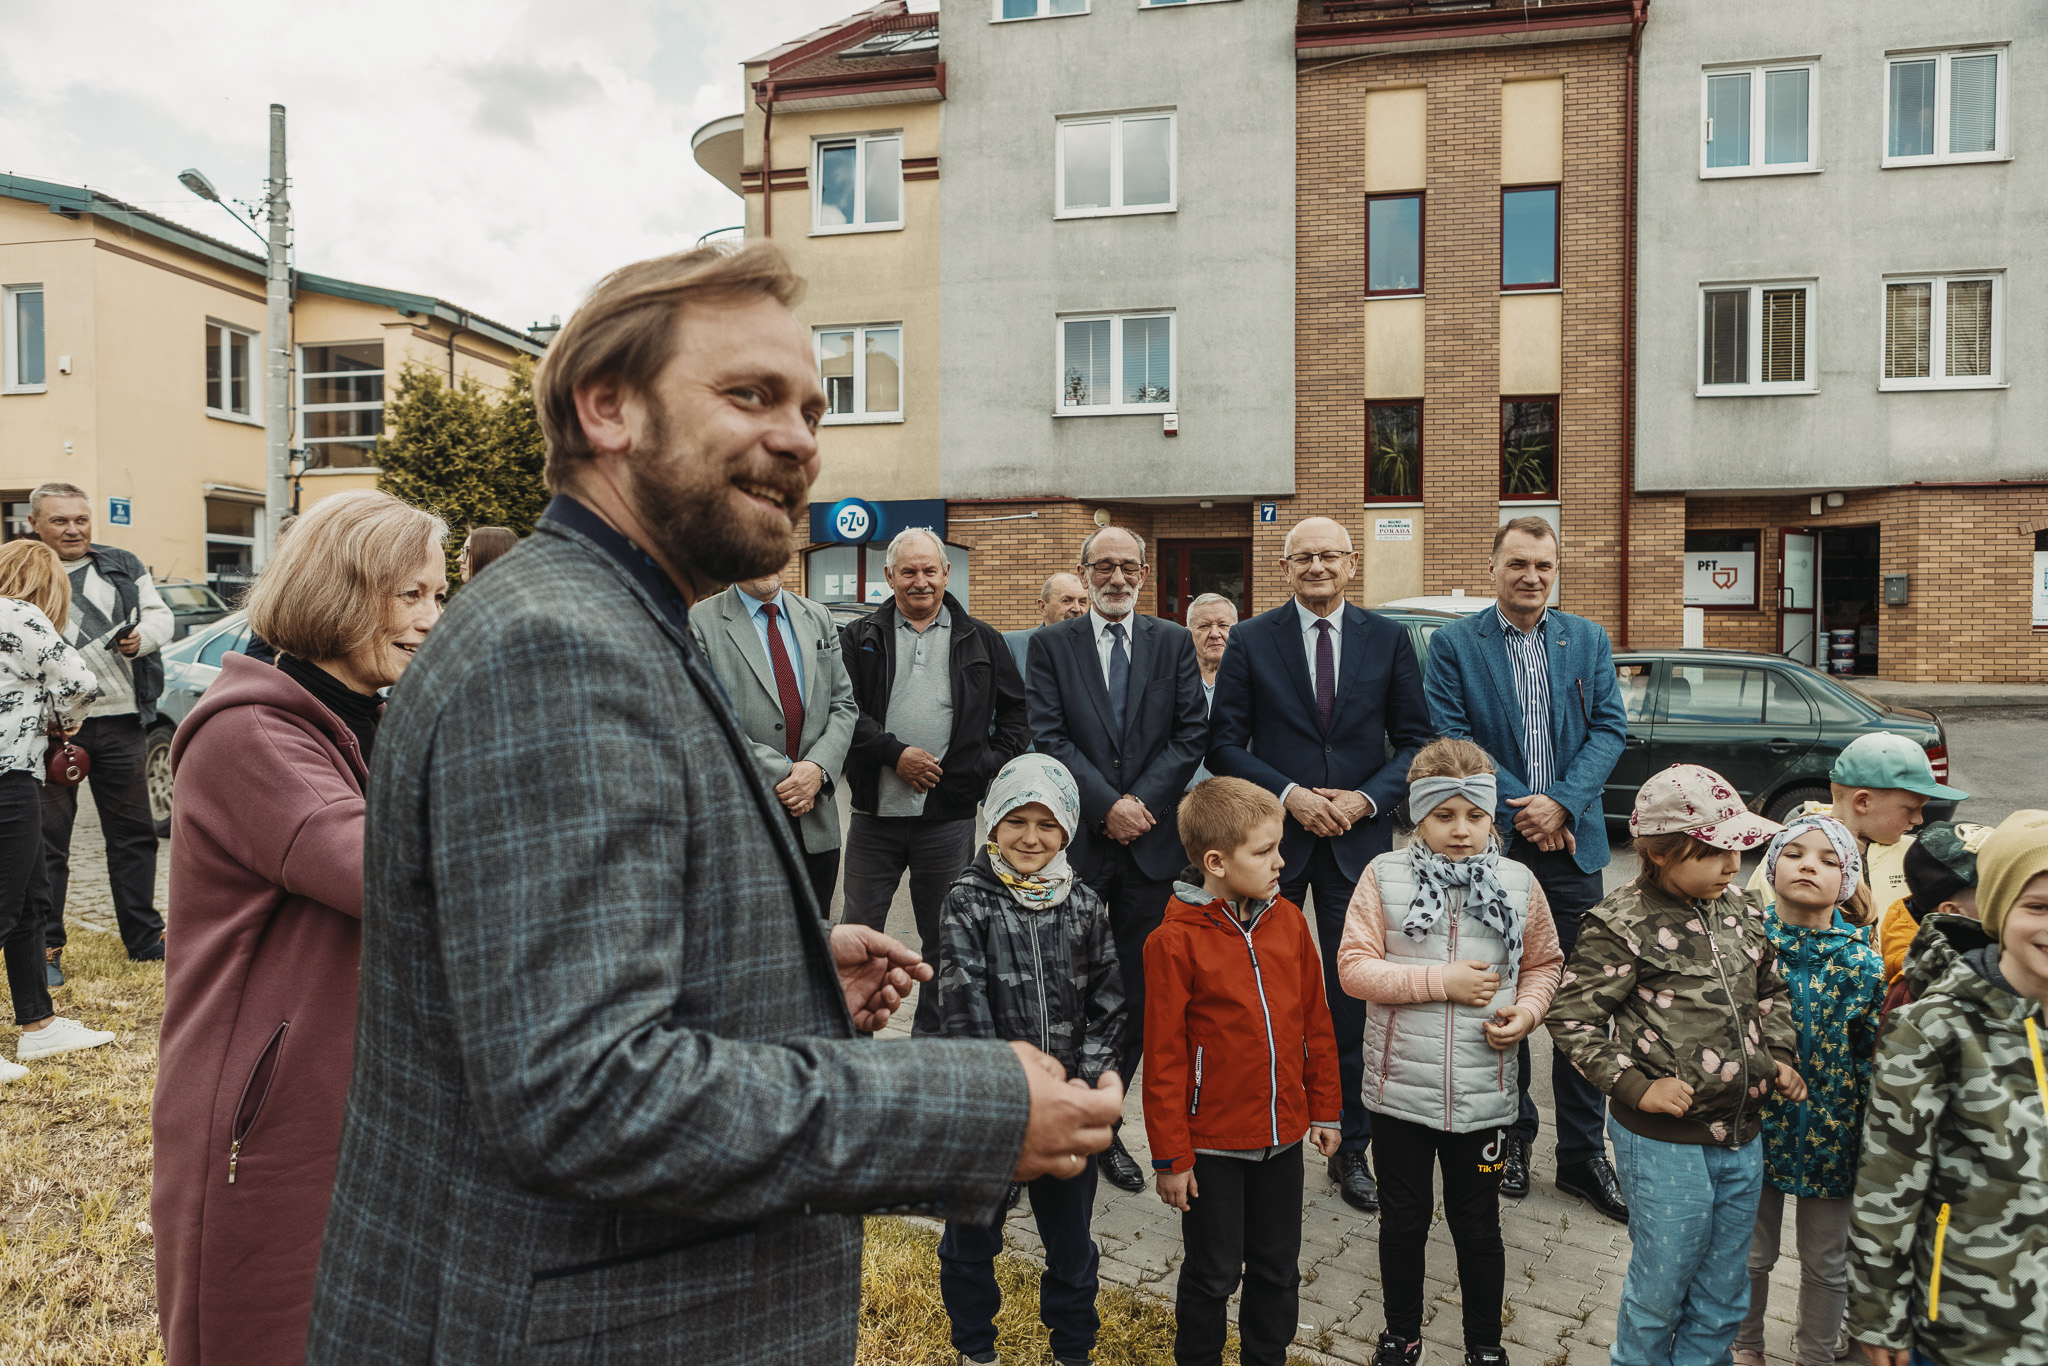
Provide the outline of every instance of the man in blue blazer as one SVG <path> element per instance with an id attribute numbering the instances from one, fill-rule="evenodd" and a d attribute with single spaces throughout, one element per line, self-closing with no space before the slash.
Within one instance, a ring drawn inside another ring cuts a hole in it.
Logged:
<path id="1" fill-rule="evenodd" d="M 1343 1086 L 1342 1142 L 1329 1171 L 1346 1202 L 1365 1211 L 1378 1208 L 1377 1189 L 1366 1163 L 1370 1119 L 1361 1099 L 1365 1003 L 1346 994 L 1336 978 L 1337 952 L 1352 891 L 1370 860 L 1392 846 L 1392 811 L 1407 795 L 1407 768 L 1431 735 L 1418 662 L 1406 630 L 1343 599 L 1359 562 L 1347 529 L 1329 518 L 1308 518 L 1290 530 L 1280 564 L 1292 593 L 1291 601 L 1234 628 L 1219 671 L 1211 714 L 1210 771 L 1254 782 L 1280 797 L 1285 807 L 1282 894 L 1306 910 L 1311 889 Z"/>
<path id="2" fill-rule="evenodd" d="M 1025 695 L 1034 748 L 1068 767 L 1080 789 L 1082 820 L 1069 854 L 1075 873 L 1107 903 L 1129 1011 L 1119 1071 L 1128 1086 L 1142 1057 L 1144 1006 L 1143 943 L 1160 922 L 1186 859 L 1176 824 L 1178 803 L 1208 745 L 1207 705 L 1191 636 L 1180 626 L 1135 611 L 1147 571 L 1143 538 L 1112 525 L 1094 530 L 1082 544 L 1079 570 L 1091 605 L 1081 616 L 1038 627 L 1029 646 Z M 1103 1171 L 1112 1183 L 1127 1191 L 1143 1190 L 1146 1177 L 1118 1137 L 1103 1158 Z"/>
<path id="3" fill-rule="evenodd" d="M 1497 532 L 1489 568 L 1496 594 L 1495 605 L 1440 629 L 1431 640 L 1427 695 L 1434 727 L 1446 737 L 1470 738 L 1488 751 L 1499 768 L 1496 826 L 1509 856 L 1529 867 L 1545 890 L 1566 956 L 1573 952 L 1582 914 L 1603 898 L 1602 870 L 1611 859 L 1601 797 L 1628 735 L 1609 636 L 1594 622 L 1546 607 L 1561 559 L 1558 538 L 1547 522 L 1534 516 L 1512 520 Z M 1626 1222 L 1628 1212 L 1603 1143 L 1603 1096 L 1557 1052 L 1551 1061 L 1558 1128 L 1558 1188 L 1583 1197 L 1609 1218 Z M 1519 1198 L 1529 1190 L 1529 1156 L 1539 1121 L 1529 1090 L 1530 1054 L 1525 1040 L 1520 1051 L 1520 1114 L 1503 1152 L 1501 1194 Z"/>

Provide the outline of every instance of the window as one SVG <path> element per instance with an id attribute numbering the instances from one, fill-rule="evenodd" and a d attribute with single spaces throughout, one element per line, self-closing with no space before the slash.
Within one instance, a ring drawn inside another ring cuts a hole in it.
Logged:
<path id="1" fill-rule="evenodd" d="M 307 469 L 345 469 L 375 467 L 375 442 L 382 434 L 384 422 L 384 364 L 382 342 L 303 346 L 300 353 L 301 387 L 299 410 L 300 437 Z"/>
<path id="2" fill-rule="evenodd" d="M 1507 398 L 1501 401 L 1501 461 L 1500 494 L 1502 501 L 1554 501 L 1558 499 L 1556 422 L 1556 398 Z"/>
<path id="3" fill-rule="evenodd" d="M 1059 124 L 1057 153 L 1058 217 L 1174 211 L 1175 120 L 1171 111 L 1068 120 Z"/>
<path id="4" fill-rule="evenodd" d="M 1883 166 L 2003 159 L 2010 156 L 2006 114 L 2006 50 L 2002 49 L 1917 54 L 1892 58 L 1886 68 L 1887 127 Z"/>
<path id="5" fill-rule="evenodd" d="M 1706 396 L 1816 391 L 1817 383 L 1809 349 L 1814 285 L 1810 282 L 1779 284 L 1710 286 L 1701 289 L 1701 365 L 1698 395 Z"/>
<path id="6" fill-rule="evenodd" d="M 1812 62 L 1794 65 L 1712 70 L 1703 74 L 1703 133 L 1701 175 L 1707 177 L 1803 172 L 1817 169 L 1813 136 L 1818 110 L 1817 68 Z"/>
<path id="7" fill-rule="evenodd" d="M 829 402 L 824 423 L 902 422 L 901 325 L 893 325 L 819 329 L 815 334 L 821 379 Z"/>
<path id="8" fill-rule="evenodd" d="M 258 360 L 261 350 L 258 334 L 223 323 L 210 321 L 205 325 L 206 371 L 205 408 L 209 416 L 255 421 Z"/>
<path id="9" fill-rule="evenodd" d="M 1422 194 L 1369 197 L 1367 201 L 1367 294 L 1378 296 L 1421 293 L 1423 287 L 1423 243 Z"/>
<path id="10" fill-rule="evenodd" d="M 205 498 L 206 534 L 205 552 L 208 581 L 218 587 L 231 587 L 250 582 L 254 569 L 253 557 L 262 509 L 261 505 L 239 499 L 219 496 Z"/>
<path id="11" fill-rule="evenodd" d="M 814 233 L 836 233 L 900 228 L 902 224 L 902 139 L 899 133 L 822 141 L 816 143 L 815 162 Z"/>
<path id="12" fill-rule="evenodd" d="M 2002 275 L 1990 274 L 1885 281 L 1882 388 L 1993 387 L 2002 383 Z"/>
<path id="13" fill-rule="evenodd" d="M 1089 0 L 995 0 L 995 19 L 1000 20 L 1026 19 L 1088 13 Z"/>
<path id="14" fill-rule="evenodd" d="M 1632 724 L 1648 720 L 1648 706 L 1651 696 L 1651 665 L 1640 663 L 1623 663 L 1617 665 L 1618 686 L 1624 703 L 1626 720 Z"/>
<path id="15" fill-rule="evenodd" d="M 1055 414 L 1071 416 L 1167 410 L 1173 407 L 1173 314 L 1151 313 L 1059 320 L 1059 388 Z"/>
<path id="16" fill-rule="evenodd" d="M 44 312 L 44 294 L 41 285 L 8 286 L 0 294 L 0 357 L 4 359 L 5 372 L 0 391 L 12 393 L 37 393 L 46 391 Z"/>
<path id="17" fill-rule="evenodd" d="M 1790 677 L 1766 670 L 1708 666 L 1673 666 L 1665 692 L 1662 721 L 1702 724 L 1760 724 L 1805 726 L 1815 724 L 1811 704 Z"/>
<path id="18" fill-rule="evenodd" d="M 1421 404 L 1412 403 L 1372 403 L 1367 406 L 1366 500 L 1414 502 L 1421 499 Z"/>
<path id="19" fill-rule="evenodd" d="M 1501 229 L 1502 290 L 1558 288 L 1559 282 L 1558 259 L 1559 227 L 1559 189 L 1555 186 L 1507 189 L 1502 192 Z"/>

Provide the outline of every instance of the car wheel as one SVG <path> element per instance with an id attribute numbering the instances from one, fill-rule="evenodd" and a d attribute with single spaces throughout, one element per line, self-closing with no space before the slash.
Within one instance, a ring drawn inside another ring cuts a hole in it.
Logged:
<path id="1" fill-rule="evenodd" d="M 1782 824 L 1799 812 L 1807 802 L 1829 803 L 1831 796 L 1831 789 L 1827 787 L 1796 787 L 1783 792 L 1768 805 L 1764 813 L 1767 819 Z"/>
<path id="2" fill-rule="evenodd" d="M 171 830 L 173 781 L 170 755 L 173 727 L 169 725 L 158 725 L 149 732 L 146 744 L 144 771 L 152 818 L 159 838 L 169 837 Z"/>

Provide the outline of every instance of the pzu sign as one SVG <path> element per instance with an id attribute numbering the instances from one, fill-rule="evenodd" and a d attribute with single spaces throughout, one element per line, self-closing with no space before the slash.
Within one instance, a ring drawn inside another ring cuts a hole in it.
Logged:
<path id="1" fill-rule="evenodd" d="M 845 543 L 861 544 L 873 539 L 879 520 L 876 510 L 865 501 L 855 498 L 842 499 L 829 513 L 831 527 L 837 539 Z"/>

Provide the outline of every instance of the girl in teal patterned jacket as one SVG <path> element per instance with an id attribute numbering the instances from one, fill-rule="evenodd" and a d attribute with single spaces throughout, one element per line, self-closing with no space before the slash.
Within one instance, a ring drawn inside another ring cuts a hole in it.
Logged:
<path id="1" fill-rule="evenodd" d="M 1751 1282 L 1749 1312 L 1735 1340 L 1735 1366 L 1762 1366 L 1768 1278 L 1778 1256 L 1786 1195 L 1797 1198 L 1795 1225 L 1802 1275 L 1794 1356 L 1801 1363 L 1831 1363 L 1841 1333 L 1848 1292 L 1846 1254 L 1862 1129 L 1885 982 L 1882 956 L 1839 909 L 1862 895 L 1858 843 L 1844 824 L 1824 814 L 1794 818 L 1766 849 L 1761 867 L 1777 898 L 1765 926 L 1790 995 L 1798 1035 L 1799 1073 L 1807 1081 L 1808 1096 L 1798 1103 L 1774 1094 L 1764 1108 L 1765 1183 L 1748 1260 Z"/>

